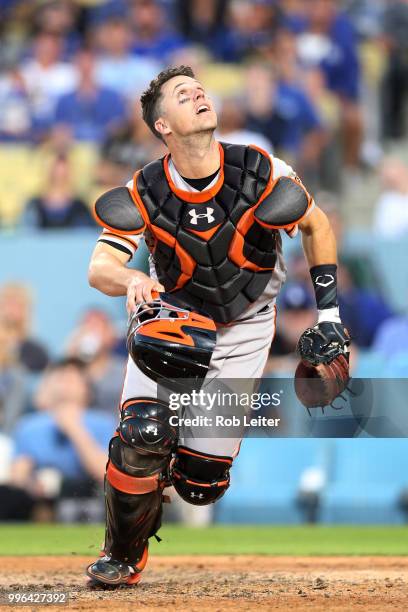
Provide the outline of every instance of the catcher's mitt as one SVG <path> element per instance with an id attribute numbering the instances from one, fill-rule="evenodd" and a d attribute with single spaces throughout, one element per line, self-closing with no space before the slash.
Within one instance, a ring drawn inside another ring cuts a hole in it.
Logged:
<path id="1" fill-rule="evenodd" d="M 337 396 L 346 389 L 349 379 L 349 352 L 350 338 L 348 332 L 341 323 L 322 322 L 304 332 L 298 341 L 297 350 L 301 358 L 295 374 L 295 391 L 298 398 L 306 408 L 327 406 L 331 404 Z"/>

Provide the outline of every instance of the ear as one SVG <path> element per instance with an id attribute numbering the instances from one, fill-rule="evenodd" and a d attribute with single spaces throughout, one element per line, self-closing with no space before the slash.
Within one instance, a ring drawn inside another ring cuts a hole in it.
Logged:
<path id="1" fill-rule="evenodd" d="M 159 117 L 154 124 L 155 130 L 163 136 L 165 136 L 171 133 L 171 130 L 167 122 L 164 117 Z"/>

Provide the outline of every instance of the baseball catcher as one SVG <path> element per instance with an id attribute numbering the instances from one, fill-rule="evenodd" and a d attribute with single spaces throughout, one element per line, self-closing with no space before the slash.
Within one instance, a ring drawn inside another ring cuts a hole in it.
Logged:
<path id="1" fill-rule="evenodd" d="M 110 296 L 126 296 L 130 322 L 128 338 L 129 357 L 120 404 L 120 423 L 110 443 L 105 484 L 106 506 L 106 531 L 103 555 L 86 569 L 88 576 L 96 583 L 115 585 L 138 583 L 147 560 L 149 540 L 160 528 L 164 487 L 172 484 L 183 499 L 196 505 L 216 502 L 228 489 L 231 468 L 242 441 L 238 438 L 182 438 L 170 418 L 170 407 L 159 391 L 158 380 L 164 379 L 169 389 L 177 388 L 179 379 L 188 379 L 193 388 L 199 388 L 204 379 L 252 379 L 261 378 L 275 332 L 276 316 L 275 299 L 286 276 L 281 247 L 281 231 L 292 237 L 301 230 L 305 255 L 310 266 L 317 299 L 317 325 L 303 334 L 299 346 L 303 366 L 297 380 L 309 379 L 308 368 L 319 374 L 324 366 L 324 380 L 346 378 L 348 339 L 340 320 L 337 301 L 336 243 L 326 216 L 318 207 L 290 166 L 255 146 L 247 146 L 216 142 L 214 135 L 218 120 L 211 100 L 189 67 L 182 66 L 161 72 L 141 97 L 143 117 L 152 132 L 166 144 L 169 154 L 136 171 L 132 181 L 105 193 L 95 203 L 95 217 L 103 228 L 89 265 L 89 284 Z M 126 267 L 143 237 L 150 252 L 150 275 Z M 334 392 L 329 384 L 322 401 L 328 401 Z"/>

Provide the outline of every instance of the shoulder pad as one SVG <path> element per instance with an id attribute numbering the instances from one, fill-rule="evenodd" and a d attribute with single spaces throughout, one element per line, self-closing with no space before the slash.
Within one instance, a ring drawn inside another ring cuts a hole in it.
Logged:
<path id="1" fill-rule="evenodd" d="M 289 177 L 279 177 L 270 192 L 256 209 L 254 215 L 257 221 L 262 225 L 272 228 L 283 228 L 288 227 L 301 220 L 310 205 L 311 201 L 310 197 L 302 185 L 295 180 Z"/>
<path id="2" fill-rule="evenodd" d="M 129 190 L 127 187 L 120 187 L 109 190 L 99 197 L 95 203 L 94 212 L 97 222 L 105 228 L 124 234 L 138 234 L 144 231 L 145 227 L 145 223 L 140 211 Z"/>

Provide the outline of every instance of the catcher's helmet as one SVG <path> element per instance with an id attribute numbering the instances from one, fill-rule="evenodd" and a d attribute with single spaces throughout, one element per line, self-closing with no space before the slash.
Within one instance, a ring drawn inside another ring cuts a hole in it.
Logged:
<path id="1" fill-rule="evenodd" d="M 206 315 L 197 312 L 182 304 L 169 294 L 162 293 L 151 302 L 140 304 L 135 312 L 130 317 L 127 339 L 127 348 L 135 364 L 151 379 L 157 381 L 162 379 L 165 387 L 172 390 L 183 391 L 200 388 L 207 372 L 216 341 L 216 328 L 213 320 Z"/>

